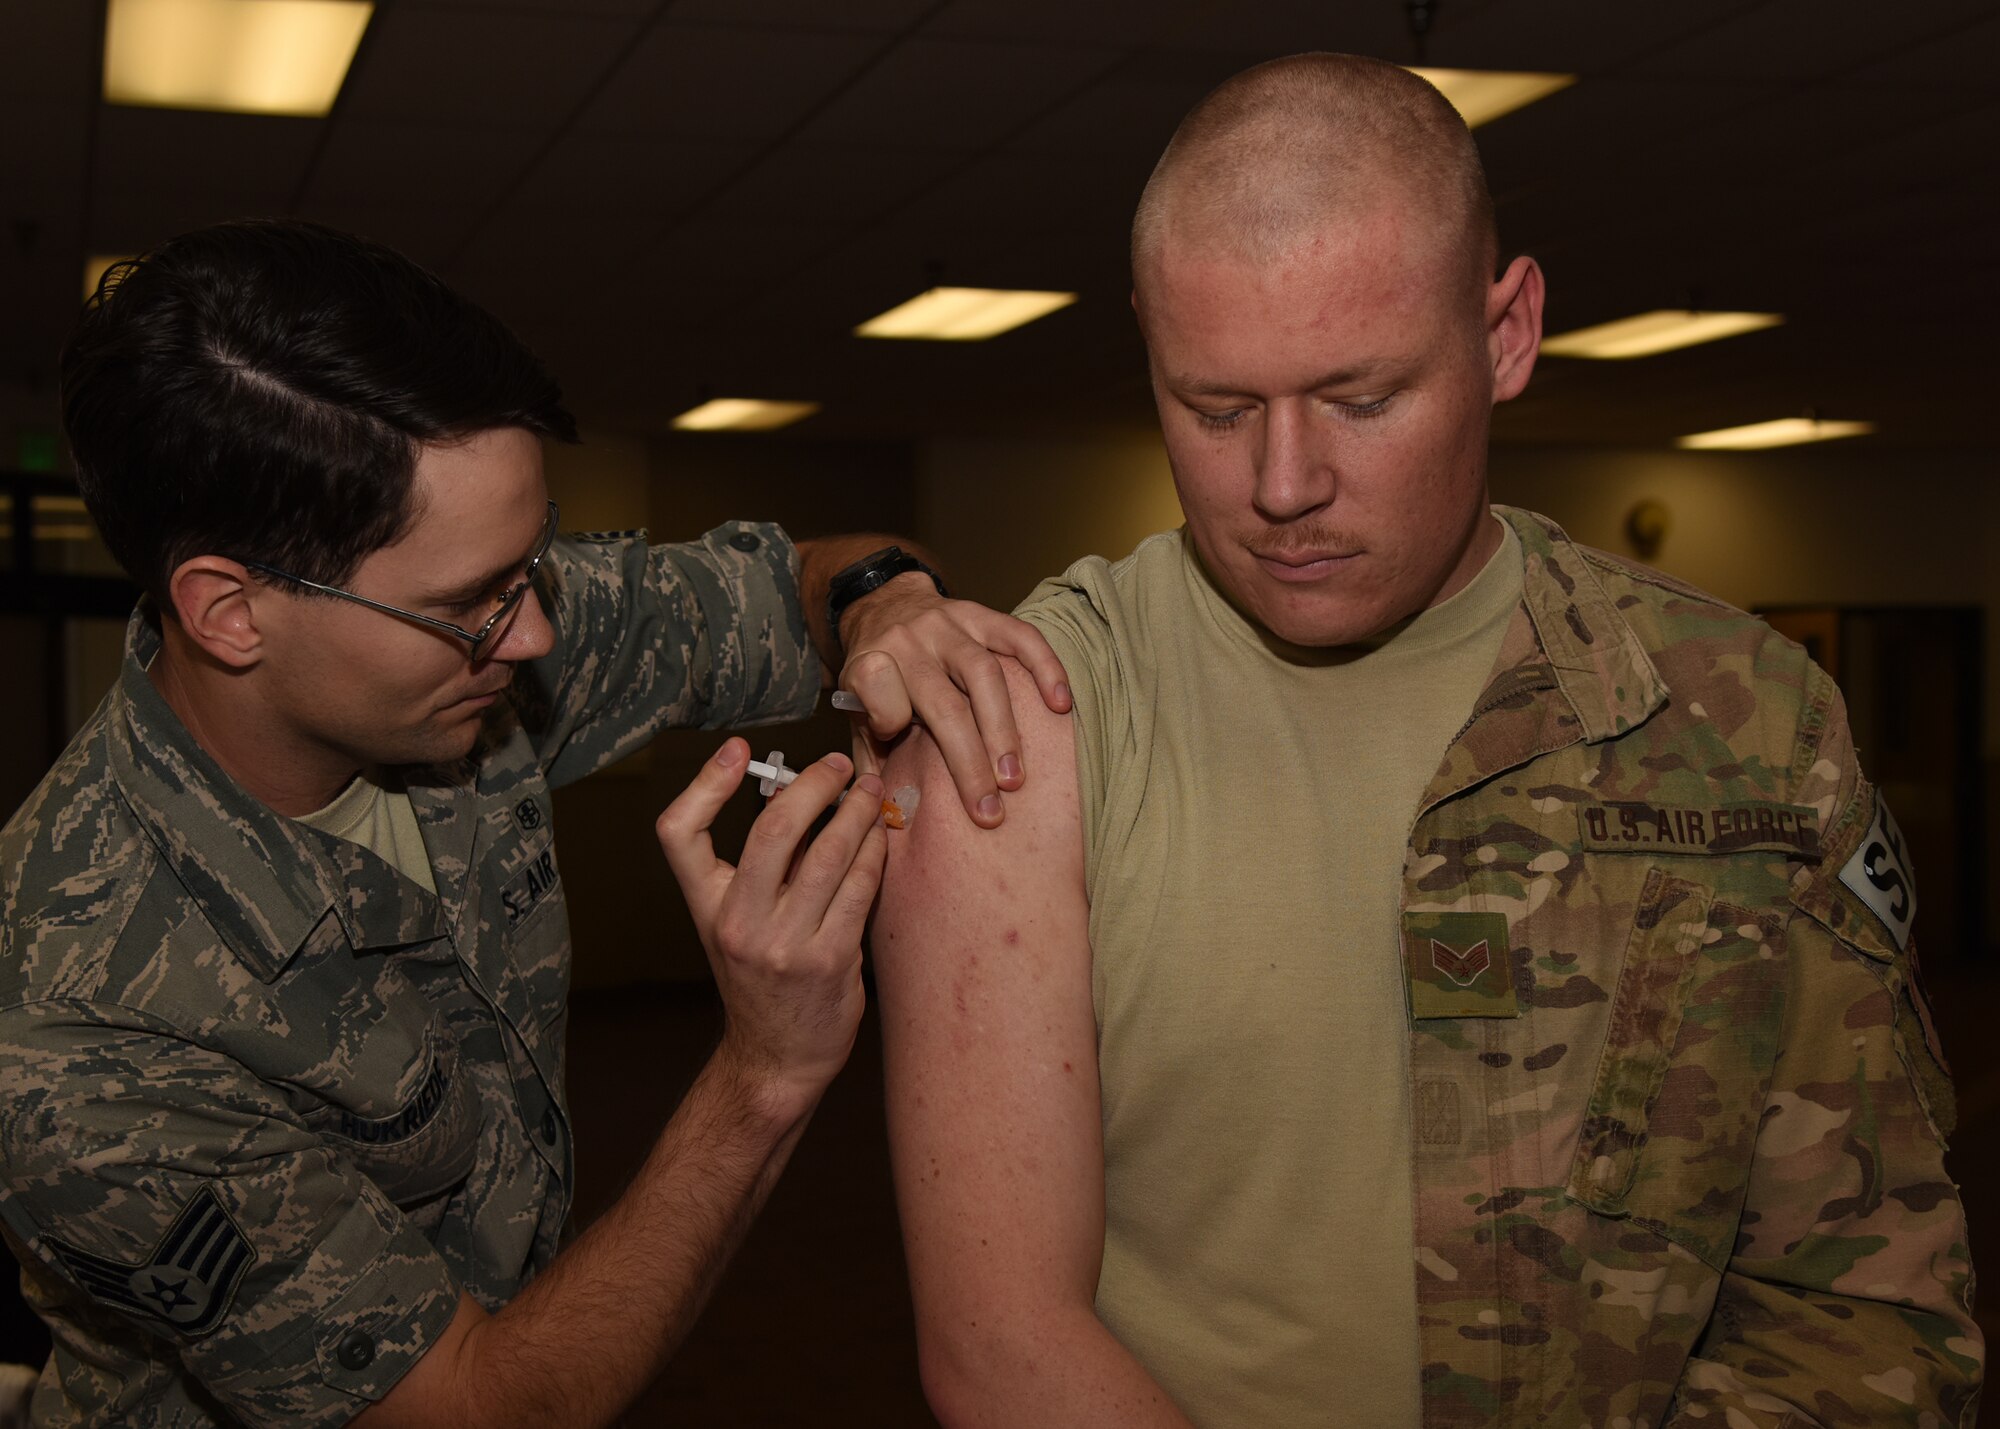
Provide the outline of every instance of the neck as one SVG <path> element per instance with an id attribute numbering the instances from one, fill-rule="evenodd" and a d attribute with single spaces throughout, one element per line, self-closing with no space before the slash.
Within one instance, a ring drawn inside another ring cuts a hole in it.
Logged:
<path id="1" fill-rule="evenodd" d="M 231 780 L 281 816 L 294 817 L 314 812 L 329 803 L 361 769 L 353 759 L 299 734 L 265 705 L 253 669 L 225 667 L 187 639 L 171 616 L 162 621 L 162 645 L 147 671 L 149 680 L 197 743 Z"/>

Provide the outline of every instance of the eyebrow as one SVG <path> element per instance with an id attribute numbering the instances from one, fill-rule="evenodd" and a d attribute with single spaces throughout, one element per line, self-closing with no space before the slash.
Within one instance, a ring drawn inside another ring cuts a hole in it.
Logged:
<path id="1" fill-rule="evenodd" d="M 428 602 L 450 602 L 468 600 L 497 584 L 505 577 L 525 565 L 539 548 L 544 528 L 535 538 L 529 550 L 521 556 L 483 575 L 464 582 L 431 591 L 423 598 Z"/>
<path id="2" fill-rule="evenodd" d="M 1331 387 L 1342 387 L 1377 379 L 1394 364 L 1384 358 L 1369 358 L 1323 375 L 1301 390 L 1316 391 Z M 1173 391 L 1190 395 L 1236 397 L 1257 395 L 1228 383 L 1186 375 L 1172 379 Z"/>

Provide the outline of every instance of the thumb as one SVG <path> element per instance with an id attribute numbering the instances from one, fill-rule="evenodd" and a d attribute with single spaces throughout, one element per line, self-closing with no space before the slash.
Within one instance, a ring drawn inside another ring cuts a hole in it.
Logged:
<path id="1" fill-rule="evenodd" d="M 715 856 L 710 830 L 717 815 L 741 785 L 749 760 L 749 747 L 743 739 L 732 737 L 704 764 L 689 785 L 657 818 L 655 829 L 661 849 L 692 910 L 702 911 L 709 899 L 708 889 L 717 870 L 725 866 Z"/>

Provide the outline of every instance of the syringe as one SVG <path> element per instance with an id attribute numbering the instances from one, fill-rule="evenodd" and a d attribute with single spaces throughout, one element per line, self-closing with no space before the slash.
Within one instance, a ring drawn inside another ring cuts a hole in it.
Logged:
<path id="1" fill-rule="evenodd" d="M 767 799 L 797 778 L 799 770 L 786 767 L 782 750 L 769 752 L 765 761 L 748 761 L 747 775 L 758 780 L 759 793 Z M 914 786 L 907 786 L 896 790 L 891 797 L 881 801 L 882 815 L 888 827 L 899 830 L 906 829 L 918 806 L 920 794 Z"/>

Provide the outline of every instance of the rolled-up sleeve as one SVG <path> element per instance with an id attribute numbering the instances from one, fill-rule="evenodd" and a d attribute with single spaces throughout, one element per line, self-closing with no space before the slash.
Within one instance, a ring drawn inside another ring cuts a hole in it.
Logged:
<path id="1" fill-rule="evenodd" d="M 0 1014 L 0 1150 L 8 1165 L 0 1211 L 36 1296 L 69 1317 L 114 1330 L 98 1342 L 151 1344 L 153 1357 L 176 1357 L 232 1417 L 248 1426 L 344 1424 L 390 1389 L 446 1328 L 456 1310 L 459 1286 L 436 1250 L 375 1185 L 299 1121 L 279 1086 L 125 1008 L 44 1000 Z"/>
<path id="2" fill-rule="evenodd" d="M 540 593 L 558 635 L 554 652 L 528 668 L 523 713 L 551 784 L 568 783 L 633 752 L 665 726 L 718 728 L 803 719 L 818 700 L 821 673 L 800 601 L 798 552 L 781 528 L 770 523 L 730 522 L 689 543 L 648 545 L 642 532 L 562 538 L 555 544 Z"/>

